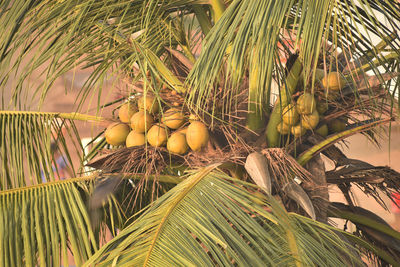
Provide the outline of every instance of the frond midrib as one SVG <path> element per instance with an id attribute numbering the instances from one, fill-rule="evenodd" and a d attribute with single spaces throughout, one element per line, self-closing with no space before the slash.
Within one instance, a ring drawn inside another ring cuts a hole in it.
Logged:
<path id="1" fill-rule="evenodd" d="M 195 175 L 197 175 L 197 176 L 190 185 L 191 186 L 186 187 L 184 191 L 181 192 L 171 204 L 162 218 L 157 228 L 149 249 L 144 262 L 143 266 L 147 266 L 151 255 L 154 248 L 162 230 L 164 227 L 168 219 L 174 210 L 181 202 L 193 189 L 197 184 L 213 170 L 218 167 L 221 163 L 216 163 L 205 168 Z"/>

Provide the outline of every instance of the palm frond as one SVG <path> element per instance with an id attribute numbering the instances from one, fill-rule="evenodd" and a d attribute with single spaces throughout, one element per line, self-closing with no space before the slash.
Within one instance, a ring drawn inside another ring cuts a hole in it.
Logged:
<path id="1" fill-rule="evenodd" d="M 296 264 L 307 266 L 330 265 L 337 264 L 342 265 L 346 263 L 356 265 L 361 264 L 354 254 L 349 250 L 350 246 L 336 235 L 329 226 L 288 214 L 282 207 L 273 200 L 253 195 L 247 190 L 254 191 L 255 186 L 232 178 L 217 170 L 218 163 L 193 172 L 186 179 L 155 202 L 136 220 L 120 232 L 118 236 L 105 245 L 86 262 L 86 267 L 94 263 L 104 267 L 114 263 L 119 266 L 164 265 L 206 266 L 250 265 L 255 266 L 268 264 L 274 266 Z"/>
<path id="2" fill-rule="evenodd" d="M 55 155 L 57 150 L 63 156 L 63 160 L 72 178 L 78 168 L 72 164 L 71 153 L 77 153 L 79 159 L 81 158 L 82 148 L 79 135 L 73 120 L 91 120 L 95 121 L 102 118 L 74 113 L 58 113 L 11 111 L 0 111 L 0 156 L 1 160 L 0 189 L 4 190 L 28 185 L 41 183 L 44 181 L 52 181 L 58 176 L 58 172 Z M 56 144 L 56 148 L 51 151 L 51 143 Z"/>
<path id="3" fill-rule="evenodd" d="M 87 199 L 87 191 L 79 188 L 80 184 L 86 185 L 94 177 L 79 178 L 47 183 L 40 185 L 2 191 L 0 195 L 1 218 L 0 237 L 0 248 L 2 255 L 0 262 L 0 266 L 68 266 L 68 251 L 72 252 L 75 263 L 79 265 L 91 256 L 97 249 L 99 245 L 92 229 L 85 203 L 85 196 Z"/>
<path id="4" fill-rule="evenodd" d="M 306 164 L 313 156 L 330 146 L 339 141 L 354 134 L 370 129 L 374 127 L 388 123 L 394 119 L 391 118 L 385 118 L 381 119 L 376 119 L 364 121 L 350 126 L 345 131 L 330 136 L 326 139 L 311 147 L 305 151 L 297 157 L 297 161 L 302 165 Z"/>
<path id="5" fill-rule="evenodd" d="M 214 104 L 210 101 L 215 95 L 220 86 L 231 93 L 225 94 L 231 97 L 224 102 L 224 110 L 229 110 L 230 106 L 237 104 L 234 97 L 238 92 L 241 83 L 246 82 L 247 70 L 249 74 L 249 88 L 258 88 L 253 92 L 249 92 L 249 104 L 257 105 L 259 113 L 265 107 L 269 106 L 270 87 L 272 79 L 277 79 L 280 86 L 280 93 L 285 92 L 284 83 L 285 77 L 277 51 L 278 45 L 284 45 L 286 39 L 296 47 L 300 47 L 299 54 L 304 67 L 304 86 L 311 74 L 315 75 L 314 71 L 320 58 L 324 57 L 322 67 L 327 71 L 342 69 L 348 65 L 356 63 L 358 58 L 368 58 L 367 67 L 362 72 L 372 69 L 375 75 L 379 76 L 382 72 L 377 67 L 382 66 L 385 72 L 390 70 L 394 60 L 398 62 L 400 55 L 400 45 L 397 38 L 387 38 L 399 29 L 400 5 L 394 1 L 385 1 L 378 4 L 374 1 L 311 1 L 307 0 L 297 1 L 272 1 L 268 0 L 256 1 L 246 1 L 233 1 L 213 28 L 207 38 L 201 54 L 189 76 L 189 83 L 192 89 L 188 101 L 194 109 L 211 110 L 206 104 Z M 388 46 L 392 56 L 388 56 L 381 50 L 376 50 L 372 40 L 375 36 L 387 40 L 385 47 Z M 221 71 L 226 67 L 227 72 L 225 80 L 221 80 Z M 387 27 L 383 24 L 382 20 L 394 21 Z M 288 38 L 283 36 L 284 29 L 292 35 Z M 347 78 L 354 79 L 354 73 Z M 385 90 L 389 90 L 390 86 L 385 86 Z"/>
<path id="6" fill-rule="evenodd" d="M 165 52 L 166 47 L 175 47 L 179 44 L 185 51 L 190 51 L 183 34 L 174 28 L 178 34 L 172 34 L 171 26 L 179 18 L 179 14 L 192 13 L 190 4 L 200 4 L 204 1 L 186 0 L 179 0 L 164 2 L 149 0 L 144 0 L 132 2 L 116 0 L 112 1 L 91 1 L 79 2 L 72 0 L 65 1 L 20 1 L 12 5 L 5 1 L 0 4 L 1 15 L 0 21 L 4 27 L 0 34 L 0 45 L 1 85 L 9 82 L 11 75 L 19 74 L 20 78 L 15 82 L 16 87 L 13 93 L 13 105 L 19 104 L 24 100 L 23 96 L 26 91 L 24 84 L 31 75 L 38 75 L 34 71 L 43 68 L 41 73 L 45 81 L 36 88 L 28 88 L 33 96 L 32 100 L 40 100 L 39 105 L 43 102 L 55 79 L 67 71 L 82 68 L 93 68 L 93 72 L 81 90 L 78 105 L 91 94 L 97 93 L 101 94 L 101 86 L 111 75 L 120 76 L 122 71 L 125 75 L 139 75 L 134 73 L 135 63 L 144 68 L 149 59 L 140 56 L 131 44 L 132 40 L 145 49 L 149 49 L 159 57 Z M 142 70 L 141 76 L 147 70 Z"/>
<path id="7" fill-rule="evenodd" d="M 68 266 L 68 255 L 72 254 L 75 264 L 80 266 L 84 262 L 99 248 L 99 244 L 106 239 L 102 235 L 109 230 L 115 236 L 118 229 L 123 229 L 130 216 L 140 211 L 143 206 L 151 204 L 154 200 L 153 194 L 154 190 L 162 194 L 161 185 L 171 184 L 172 178 L 167 176 L 160 177 L 148 176 L 149 185 L 145 189 L 138 193 L 140 200 L 136 202 L 132 193 L 135 185 L 145 178 L 141 175 L 135 175 L 105 174 L 95 173 L 88 176 L 74 178 L 14 189 L 0 191 L 0 219 L 2 226 L 0 230 L 0 248 L 2 255 L 0 262 L 0 266 Z M 103 187 L 104 182 L 114 184 L 116 189 Z"/>

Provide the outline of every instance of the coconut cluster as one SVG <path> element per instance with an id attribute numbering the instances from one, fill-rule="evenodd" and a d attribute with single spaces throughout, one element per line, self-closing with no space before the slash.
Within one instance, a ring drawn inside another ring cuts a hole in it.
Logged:
<path id="1" fill-rule="evenodd" d="M 346 126 L 345 122 L 339 119 L 332 120 L 327 124 L 319 124 L 324 114 L 328 109 L 328 104 L 326 100 L 318 101 L 313 94 L 306 92 L 299 96 L 296 101 L 293 102 L 282 108 L 282 121 L 277 125 L 277 129 L 280 134 L 285 135 L 290 134 L 297 138 L 305 134 L 308 129 L 324 137 L 325 137 L 330 133 L 340 132 L 344 130 Z M 320 75 L 324 72 L 321 70 L 317 70 L 317 80 L 319 80 L 325 91 L 328 99 L 336 97 L 345 84 L 344 80 L 338 72 L 331 72 L 325 76 Z"/>
<path id="2" fill-rule="evenodd" d="M 160 147 L 165 146 L 170 153 L 182 155 L 188 152 L 188 150 L 199 151 L 208 144 L 209 135 L 207 126 L 195 116 L 191 114 L 188 119 L 179 107 L 167 108 L 160 113 L 160 107 L 153 95 L 145 95 L 137 99 L 137 103 L 128 102 L 121 106 L 119 110 L 119 118 L 121 122 L 114 123 L 108 126 L 105 133 L 107 143 L 114 146 L 126 145 L 126 147 L 132 147 L 145 145 L 147 141 L 152 147 Z"/>

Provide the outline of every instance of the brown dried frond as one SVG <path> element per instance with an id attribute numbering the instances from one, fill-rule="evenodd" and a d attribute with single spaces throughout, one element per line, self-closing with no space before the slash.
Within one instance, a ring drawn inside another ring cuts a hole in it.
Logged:
<path id="1" fill-rule="evenodd" d="M 326 172 L 328 183 L 336 184 L 351 183 L 356 185 L 365 194 L 374 198 L 384 209 L 388 209 L 384 201 L 381 196 L 381 192 L 393 201 L 392 194 L 396 192 L 400 194 L 400 173 L 399 173 L 387 166 L 383 166 L 375 167 L 371 165 L 370 167 L 366 166 L 362 168 L 356 168 L 356 166 L 348 167 L 349 171 L 344 171 L 342 169 Z"/>
<path id="2" fill-rule="evenodd" d="M 288 181 L 296 177 L 303 182 L 308 182 L 308 183 L 313 181 L 311 173 L 304 168 L 290 155 L 282 148 L 269 148 L 261 151 L 263 155 L 267 158 L 269 164 L 269 168 L 276 182 L 281 186 L 285 185 Z"/>

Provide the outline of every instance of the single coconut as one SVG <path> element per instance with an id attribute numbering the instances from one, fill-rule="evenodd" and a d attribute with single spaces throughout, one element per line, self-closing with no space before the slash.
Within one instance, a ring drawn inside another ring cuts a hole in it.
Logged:
<path id="1" fill-rule="evenodd" d="M 132 116 L 134 114 L 138 111 L 137 108 L 138 107 L 131 102 L 127 102 L 120 107 L 118 115 L 120 120 L 125 123 L 129 123 Z"/>
<path id="2" fill-rule="evenodd" d="M 318 101 L 316 105 L 316 108 L 319 114 L 321 115 L 325 113 L 328 109 L 329 107 L 327 102 L 325 101 Z"/>
<path id="3" fill-rule="evenodd" d="M 129 133 L 129 126 L 123 123 L 113 123 L 108 126 L 105 132 L 105 137 L 108 144 L 115 146 L 123 145 Z"/>
<path id="4" fill-rule="evenodd" d="M 306 115 L 302 115 L 301 118 L 301 123 L 304 128 L 309 130 L 313 129 L 318 125 L 319 121 L 319 114 L 316 109 L 312 114 Z"/>
<path id="5" fill-rule="evenodd" d="M 305 134 L 306 132 L 306 130 L 300 123 L 292 127 L 291 128 L 291 133 L 295 136 L 293 137 L 297 138 Z"/>
<path id="6" fill-rule="evenodd" d="M 186 134 L 186 139 L 189 146 L 193 151 L 199 151 L 208 143 L 209 137 L 208 129 L 207 128 L 202 122 L 198 121 L 193 121 L 188 127 Z"/>
<path id="7" fill-rule="evenodd" d="M 282 118 L 283 122 L 287 124 L 289 126 L 295 125 L 299 120 L 299 115 L 294 104 L 290 104 L 284 108 L 282 112 Z"/>
<path id="8" fill-rule="evenodd" d="M 185 120 L 184 114 L 179 110 L 175 108 L 172 108 L 167 111 L 164 114 L 161 120 L 161 122 L 167 126 L 172 129 L 177 129 L 181 126 L 182 126 Z"/>
<path id="9" fill-rule="evenodd" d="M 340 73 L 338 72 L 330 72 L 329 74 L 322 79 L 322 84 L 324 88 L 330 90 L 337 91 L 341 90 L 344 86 L 345 84 L 345 80 L 342 78 Z"/>
<path id="10" fill-rule="evenodd" d="M 317 105 L 316 101 L 313 95 L 309 93 L 305 93 L 298 98 L 296 107 L 299 114 L 305 115 L 313 113 L 316 109 L 316 105 Z"/>
<path id="11" fill-rule="evenodd" d="M 280 134 L 285 135 L 289 133 L 290 133 L 290 126 L 284 123 L 285 122 L 281 122 L 277 125 L 277 129 Z"/>
<path id="12" fill-rule="evenodd" d="M 171 134 L 172 135 L 168 138 L 167 145 L 167 149 L 172 153 L 181 155 L 187 152 L 187 151 L 189 147 L 187 143 L 185 134 L 184 134 L 180 132 L 175 132 Z"/>
<path id="13" fill-rule="evenodd" d="M 152 145 L 154 147 L 158 147 L 162 146 L 166 144 L 168 135 L 168 131 L 164 126 L 160 125 L 153 125 L 149 130 L 147 133 L 147 140 L 151 146 Z"/>
<path id="14" fill-rule="evenodd" d="M 346 123 L 344 121 L 337 119 L 332 119 L 328 124 L 328 128 L 330 133 L 339 133 L 345 130 L 346 126 Z"/>
<path id="15" fill-rule="evenodd" d="M 329 129 L 328 131 L 328 126 L 325 124 L 323 125 L 314 131 L 314 133 L 316 133 L 323 137 L 326 137 L 328 135 Z"/>
<path id="16" fill-rule="evenodd" d="M 138 99 L 138 106 L 139 110 L 147 110 L 148 113 L 154 114 L 158 112 L 159 110 L 159 106 L 154 96 L 150 95 L 145 95 L 147 96 L 143 96 Z"/>
<path id="17" fill-rule="evenodd" d="M 152 125 L 154 121 L 153 122 L 153 118 L 149 113 L 145 113 L 144 111 L 140 111 L 136 113 L 131 117 L 131 128 L 138 133 L 143 133 L 147 131 Z"/>
<path id="18" fill-rule="evenodd" d="M 134 131 L 131 131 L 128 135 L 126 139 L 126 147 L 140 146 L 145 144 L 146 142 L 145 135 L 142 133 L 138 133 Z"/>

